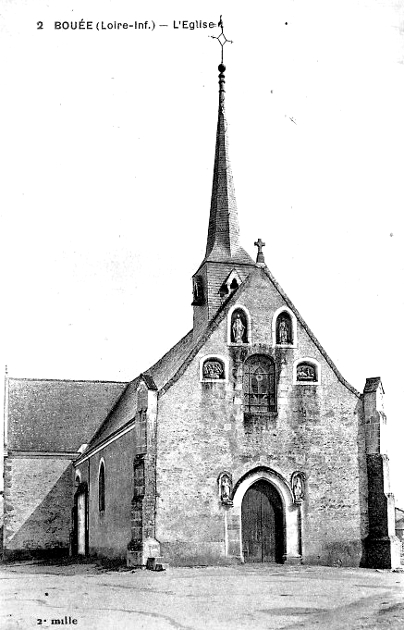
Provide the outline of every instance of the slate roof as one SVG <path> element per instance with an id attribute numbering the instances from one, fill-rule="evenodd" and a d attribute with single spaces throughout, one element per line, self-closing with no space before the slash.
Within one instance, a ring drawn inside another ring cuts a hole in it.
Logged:
<path id="1" fill-rule="evenodd" d="M 219 81 L 219 104 L 212 192 L 207 244 L 204 261 L 217 261 L 250 264 L 254 262 L 249 255 L 241 246 L 239 242 L 239 226 L 235 192 L 229 156 L 227 126 L 225 114 L 225 91 L 224 87 L 225 81 L 224 71 L 220 70 Z"/>
<path id="2" fill-rule="evenodd" d="M 160 389 L 176 372 L 183 363 L 188 354 L 193 342 L 192 330 L 186 335 L 176 344 L 157 362 L 150 368 L 146 372 L 142 373 L 126 385 L 117 399 L 106 415 L 102 419 L 88 442 L 89 448 L 86 452 L 86 454 L 95 448 L 105 440 L 115 434 L 133 420 L 134 397 L 140 380 L 144 381 L 149 389 L 155 391 Z"/>
<path id="3" fill-rule="evenodd" d="M 120 382 L 97 381 L 43 380 L 8 378 L 8 450 L 51 452 L 76 452 L 81 445 L 88 442 L 124 390 L 127 384 Z"/>
<path id="4" fill-rule="evenodd" d="M 191 330 L 158 361 L 144 373 L 144 376 L 151 376 L 158 389 L 159 389 L 169 381 L 183 363 L 193 346 L 193 330 Z"/>

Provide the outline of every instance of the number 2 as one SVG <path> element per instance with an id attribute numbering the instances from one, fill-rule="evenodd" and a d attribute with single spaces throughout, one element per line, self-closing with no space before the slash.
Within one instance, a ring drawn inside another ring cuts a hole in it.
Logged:
<path id="1" fill-rule="evenodd" d="M 43 23 L 42 21 L 38 21 L 37 24 L 37 30 L 43 30 Z"/>

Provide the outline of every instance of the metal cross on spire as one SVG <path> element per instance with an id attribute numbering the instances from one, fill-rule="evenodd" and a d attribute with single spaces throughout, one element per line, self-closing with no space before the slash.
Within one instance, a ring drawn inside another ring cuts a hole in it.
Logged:
<path id="1" fill-rule="evenodd" d="M 220 19 L 218 25 L 221 29 L 221 34 L 218 36 L 210 36 L 210 37 L 218 40 L 218 41 L 221 46 L 221 63 L 223 66 L 223 49 L 225 44 L 228 43 L 233 43 L 233 41 L 232 40 L 228 40 L 224 34 L 223 29 L 223 23 L 222 16 L 221 14 Z"/>

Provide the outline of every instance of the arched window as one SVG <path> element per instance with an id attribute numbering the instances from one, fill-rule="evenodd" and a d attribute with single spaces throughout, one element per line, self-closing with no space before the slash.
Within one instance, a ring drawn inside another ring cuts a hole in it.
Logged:
<path id="1" fill-rule="evenodd" d="M 99 477 L 98 481 L 99 487 L 99 511 L 101 512 L 105 511 L 105 469 L 104 462 L 102 461 L 100 466 L 99 473 Z"/>
<path id="2" fill-rule="evenodd" d="M 244 365 L 243 385 L 244 403 L 244 412 L 248 414 L 261 414 L 276 411 L 276 394 L 275 371 L 275 366 L 274 362 L 271 358 L 264 355 L 253 355 L 247 359 Z"/>
<path id="3" fill-rule="evenodd" d="M 292 320 L 290 315 L 287 311 L 283 311 L 278 315 L 276 322 L 276 343 L 279 345 L 293 345 L 293 329 Z"/>

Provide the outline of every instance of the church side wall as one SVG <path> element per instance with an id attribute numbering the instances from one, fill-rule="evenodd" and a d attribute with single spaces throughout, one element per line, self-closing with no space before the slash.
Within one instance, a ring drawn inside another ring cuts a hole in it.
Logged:
<path id="1" fill-rule="evenodd" d="M 112 415 L 110 423 L 120 427 L 123 418 L 132 420 L 123 433 L 111 438 L 109 426 L 106 434 L 113 440 L 102 447 L 102 442 L 95 446 L 95 453 L 90 452 L 80 464 L 80 459 L 75 465 L 75 473 L 79 478 L 81 484 L 87 484 L 88 492 L 88 554 L 107 558 L 126 559 L 128 549 L 137 548 L 138 544 L 154 536 L 155 506 L 155 427 L 157 396 L 155 390 L 149 390 L 143 381 L 130 390 L 124 405 L 117 406 Z M 99 496 L 99 473 L 102 461 L 104 468 L 105 490 L 105 509 L 100 509 Z M 139 465 L 143 471 L 143 483 L 138 479 Z M 99 440 L 103 439 L 105 435 L 100 435 Z M 137 474 L 135 482 L 135 467 Z"/>
<path id="2" fill-rule="evenodd" d="M 355 566 L 361 563 L 363 540 L 367 534 L 367 482 L 361 400 L 340 382 L 304 329 L 298 325 L 297 348 L 274 348 L 271 336 L 272 315 L 282 304 L 281 297 L 265 283 L 259 283 L 248 292 L 240 296 L 240 303 L 249 310 L 252 322 L 252 346 L 247 352 L 264 352 L 273 357 L 278 371 L 278 413 L 254 423 L 245 423 L 241 392 L 235 389 L 233 349 L 227 345 L 226 320 L 222 322 L 179 380 L 159 400 L 157 470 L 158 511 L 156 536 L 160 541 L 163 556 L 175 564 L 226 562 L 226 537 L 229 533 L 224 521 L 231 519 L 231 510 L 220 505 L 217 477 L 223 470 L 231 473 L 234 484 L 250 471 L 260 466 L 266 466 L 276 471 L 289 483 L 293 472 L 300 471 L 306 476 L 306 496 L 302 506 L 302 554 L 304 562 Z M 200 383 L 200 359 L 209 354 L 223 356 L 229 360 L 229 382 Z M 322 373 L 321 385 L 293 385 L 293 364 L 296 359 L 309 356 L 321 363 Z"/>
<path id="3" fill-rule="evenodd" d="M 5 461 L 4 533 L 4 558 L 10 559 L 40 555 L 50 555 L 69 554 L 69 535 L 71 527 L 71 510 L 73 502 L 72 466 L 71 460 L 61 457 L 15 456 L 9 455 Z"/>
<path id="4" fill-rule="evenodd" d="M 131 538 L 131 502 L 133 494 L 133 487 L 134 431 L 132 430 L 78 466 L 76 471 L 80 472 L 82 482 L 87 482 L 89 490 L 89 554 L 107 558 L 116 558 L 125 559 L 127 546 Z M 100 513 L 99 506 L 98 478 L 101 459 L 103 459 L 105 467 L 105 510 Z"/>

